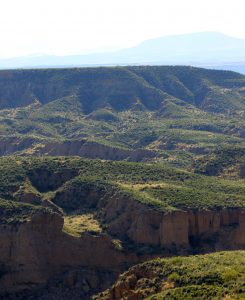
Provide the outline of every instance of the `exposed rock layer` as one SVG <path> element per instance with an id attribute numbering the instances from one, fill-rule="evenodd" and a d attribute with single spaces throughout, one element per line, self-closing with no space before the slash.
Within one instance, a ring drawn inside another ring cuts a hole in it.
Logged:
<path id="1" fill-rule="evenodd" d="M 84 140 L 65 141 L 61 142 L 57 141 L 42 141 L 42 144 L 34 139 L 30 138 L 12 138 L 0 140 L 0 156 L 4 156 L 16 153 L 17 152 L 25 151 L 25 155 L 30 154 L 36 156 L 44 155 L 55 156 L 79 156 L 87 158 L 96 159 L 102 159 L 119 161 L 120 160 L 125 160 L 137 162 L 146 160 L 155 157 L 157 154 L 153 151 L 142 149 L 137 149 L 133 150 L 127 149 L 122 149 L 93 142 Z"/>
<path id="2" fill-rule="evenodd" d="M 29 222 L 18 224 L 6 224 L 0 226 L 0 236 L 1 240 L 0 251 L 0 264 L 1 268 L 0 285 L 0 294 L 8 292 L 14 292 L 39 287 L 46 284 L 49 279 L 57 275 L 68 271 L 75 267 L 81 267 L 85 266 L 101 268 L 105 268 L 118 271 L 122 270 L 126 267 L 125 262 L 132 262 L 137 261 L 133 255 L 129 256 L 121 252 L 116 250 L 109 236 L 105 235 L 98 236 L 84 235 L 79 238 L 74 237 L 62 232 L 63 222 L 63 218 L 57 214 L 35 214 Z"/>
<path id="3" fill-rule="evenodd" d="M 241 208 L 224 208 L 209 210 L 178 210 L 170 212 L 164 212 L 151 207 L 134 199 L 129 196 L 114 192 L 108 193 L 107 188 L 84 184 L 80 184 L 76 186 L 72 185 L 66 189 L 57 193 L 54 199 L 55 204 L 65 209 L 91 208 L 95 210 L 98 218 L 106 225 L 106 229 L 109 234 L 123 240 L 129 240 L 137 244 L 143 244 L 160 247 L 171 253 L 180 252 L 207 251 L 221 249 L 243 249 L 245 246 L 245 210 Z"/>
<path id="4" fill-rule="evenodd" d="M 184 211 L 177 211 L 166 213 L 147 208 L 145 205 L 127 198 L 123 199 L 117 199 L 111 199 L 106 206 L 103 217 L 106 221 L 108 225 L 108 230 L 111 234 L 116 235 L 123 239 L 129 239 L 138 244 L 143 244 L 159 246 L 166 250 L 171 251 L 215 250 L 224 249 L 245 249 L 245 209 L 225 209 L 196 211 L 192 210 Z"/>

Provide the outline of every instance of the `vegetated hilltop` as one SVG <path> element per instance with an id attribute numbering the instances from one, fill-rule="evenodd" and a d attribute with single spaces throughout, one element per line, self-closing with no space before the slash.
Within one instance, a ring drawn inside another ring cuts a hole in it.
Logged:
<path id="1" fill-rule="evenodd" d="M 70 199 L 65 199 L 69 202 L 62 202 L 61 208 L 67 211 L 78 209 L 86 199 L 81 199 L 79 195 L 75 195 L 75 188 L 79 189 L 79 185 L 94 185 L 94 189 L 104 189 L 104 192 L 113 193 L 121 192 L 126 194 L 138 201 L 146 204 L 164 212 L 193 209 L 198 210 L 206 209 L 241 208 L 245 206 L 244 188 L 244 180 L 233 181 L 199 175 L 160 164 L 119 162 L 83 159 L 76 157 L 44 157 L 40 158 L 2 157 L 0 160 L 0 180 L 1 184 L 0 191 L 0 197 L 11 200 L 25 202 L 31 202 L 41 205 L 44 198 L 47 201 L 56 203 L 62 194 L 72 190 L 74 194 Z M 103 197 L 98 194 L 98 197 Z"/>
<path id="2" fill-rule="evenodd" d="M 238 145 L 244 147 L 245 124 L 244 120 L 245 104 L 245 76 L 233 72 L 209 70 L 191 67 L 151 66 L 133 67 L 55 69 L 31 70 L 16 70 L 0 71 L 0 127 L 1 131 L 0 148 L 0 155 L 9 155 L 13 153 L 21 155 L 77 155 L 85 157 L 117 160 L 146 161 L 164 161 L 176 166 L 191 167 L 193 160 L 214 150 L 217 146 L 232 145 Z"/>
<path id="3" fill-rule="evenodd" d="M 210 300 L 213 299 L 244 299 L 245 295 L 245 251 L 235 251 L 233 252 L 222 252 L 211 254 L 201 255 L 186 257 L 177 257 L 169 259 L 156 259 L 133 267 L 119 277 L 115 284 L 108 290 L 92 299 L 108 300 L 131 299 L 140 299 L 157 300 L 164 299 L 168 300 L 189 299 L 187 300 L 196 299 Z"/>

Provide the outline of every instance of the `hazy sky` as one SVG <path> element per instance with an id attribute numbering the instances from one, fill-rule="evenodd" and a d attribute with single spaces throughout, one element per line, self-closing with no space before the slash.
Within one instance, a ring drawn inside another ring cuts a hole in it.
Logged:
<path id="1" fill-rule="evenodd" d="M 9 57 L 37 53 L 41 53 L 61 55 L 80 53 L 95 50 L 115 49 L 133 46 L 147 39 L 165 35 L 178 34 L 202 31 L 217 31 L 238 37 L 245 38 L 245 20 L 244 16 L 245 6 L 245 0 L 135 0 L 0 0 L 0 36 L 1 42 L 0 57 Z"/>

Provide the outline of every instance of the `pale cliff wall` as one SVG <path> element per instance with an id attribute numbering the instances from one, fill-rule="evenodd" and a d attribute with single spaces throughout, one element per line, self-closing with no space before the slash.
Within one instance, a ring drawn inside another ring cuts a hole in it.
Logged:
<path id="1" fill-rule="evenodd" d="M 143 204 L 125 197 L 121 198 L 110 199 L 107 203 L 100 217 L 106 220 L 108 232 L 113 235 L 117 235 L 121 238 L 128 238 L 134 242 L 144 244 L 159 246 L 167 250 L 178 251 L 193 250 L 193 248 L 207 250 L 230 249 L 245 249 L 245 209 L 237 208 L 196 211 L 192 210 L 182 211 L 175 211 L 167 213 L 148 208 Z"/>

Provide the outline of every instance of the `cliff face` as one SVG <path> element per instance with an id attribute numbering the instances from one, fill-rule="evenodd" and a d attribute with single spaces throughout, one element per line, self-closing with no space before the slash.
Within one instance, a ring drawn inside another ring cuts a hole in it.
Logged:
<path id="1" fill-rule="evenodd" d="M 4 224 L 0 226 L 0 236 L 1 240 L 0 251 L 0 264 L 1 268 L 0 277 L 0 294 L 12 292 L 22 291 L 26 289 L 31 289 L 45 285 L 49 279 L 77 267 L 88 267 L 105 268 L 118 272 L 124 268 L 124 262 L 132 262 L 137 261 L 133 255 L 128 256 L 116 250 L 110 238 L 106 235 L 97 236 L 85 235 L 79 238 L 74 237 L 62 232 L 63 222 L 63 218 L 57 214 L 36 214 L 27 222 L 19 224 Z"/>
<path id="2" fill-rule="evenodd" d="M 51 272 L 55 272 L 49 266 L 52 253 L 48 254 L 54 249 L 51 246 L 51 242 L 57 240 L 60 232 L 61 232 L 63 224 L 62 218 L 57 215 L 50 215 L 34 215 L 33 219 L 26 223 L 13 225 L 13 224 L 6 225 L 6 224 L 0 226 L 0 234 L 1 238 L 0 253 L 1 267 L 2 269 L 0 281 L 0 290 L 1 292 L 21 290 L 27 288 L 34 287 L 38 284 L 43 284 Z"/>
<path id="3" fill-rule="evenodd" d="M 66 190 L 57 192 L 53 202 L 60 207 L 69 210 L 88 208 L 93 209 L 101 224 L 106 224 L 106 231 L 111 235 L 123 241 L 129 240 L 137 245 L 146 245 L 153 247 L 161 248 L 164 254 L 166 252 L 171 254 L 176 253 L 185 253 L 226 249 L 245 249 L 245 210 L 241 208 L 224 208 L 209 210 L 178 210 L 166 212 L 152 208 L 145 204 L 133 199 L 129 196 L 114 192 L 109 193 L 106 187 L 100 187 L 89 184 L 81 184 L 68 186 Z"/>
<path id="4" fill-rule="evenodd" d="M 116 199 L 110 200 L 107 204 L 102 217 L 105 219 L 108 225 L 108 230 L 111 234 L 116 235 L 123 239 L 129 239 L 138 244 L 142 244 L 159 246 L 168 251 L 186 252 L 187 251 L 200 251 L 230 249 L 245 249 L 245 210 L 241 209 L 230 209 L 210 210 L 196 211 L 192 210 L 184 211 L 176 211 L 168 213 L 159 212 L 155 210 L 147 209 L 145 205 L 129 199 Z"/>

